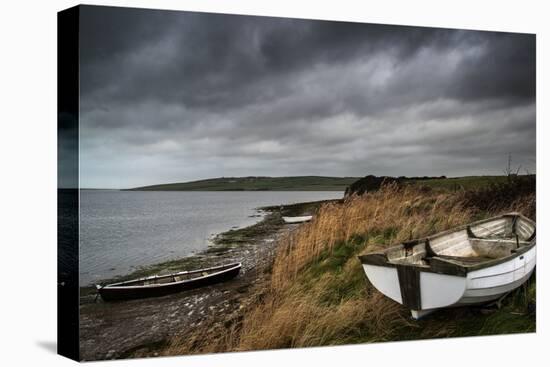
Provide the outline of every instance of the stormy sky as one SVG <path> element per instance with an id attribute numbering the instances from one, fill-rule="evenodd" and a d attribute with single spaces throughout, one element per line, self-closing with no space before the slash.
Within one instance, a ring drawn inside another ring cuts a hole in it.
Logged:
<path id="1" fill-rule="evenodd" d="M 225 176 L 282 176 L 305 175 L 345 176 L 384 175 L 460 175 L 502 174 L 510 152 L 514 163 L 535 172 L 535 35 L 276 18 L 84 6 L 80 13 L 80 187 L 122 188 Z"/>

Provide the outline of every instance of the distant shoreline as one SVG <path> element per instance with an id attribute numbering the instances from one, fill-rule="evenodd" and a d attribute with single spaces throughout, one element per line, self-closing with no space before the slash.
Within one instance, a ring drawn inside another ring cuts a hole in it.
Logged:
<path id="1" fill-rule="evenodd" d="M 363 177 L 346 177 L 312 176 L 267 177 L 263 176 L 233 177 L 222 177 L 193 181 L 168 183 L 126 188 L 105 188 L 89 187 L 79 188 L 83 191 L 199 191 L 205 192 L 218 191 L 224 192 L 247 191 L 253 192 L 262 191 L 344 191 L 358 181 L 363 181 L 368 177 L 382 178 L 391 176 L 374 176 L 370 175 Z M 452 177 L 442 176 L 416 176 L 412 177 L 402 176 L 392 178 L 401 180 L 411 183 L 435 187 L 459 186 L 466 188 L 500 182 L 507 180 L 506 175 L 483 175 L 471 176 Z M 61 188 L 58 190 L 72 190 L 65 188 Z"/>
<path id="2" fill-rule="evenodd" d="M 344 191 L 351 184 L 362 177 L 343 177 L 309 176 L 271 177 L 247 176 L 249 177 L 225 177 L 186 182 L 152 185 L 126 189 L 121 191 Z"/>
<path id="3" fill-rule="evenodd" d="M 250 176 L 246 177 L 223 177 L 184 182 L 158 184 L 129 188 L 98 188 L 90 187 L 80 188 L 80 190 L 87 191 L 197 191 L 203 192 L 218 191 L 223 192 L 248 191 L 253 192 L 264 191 L 345 191 L 352 184 L 366 177 L 342 177 L 320 176 L 297 176 L 279 177 Z M 487 184 L 491 182 L 501 182 L 507 180 L 506 175 L 471 175 L 467 176 L 435 176 L 431 177 L 425 176 L 405 177 L 407 176 L 395 177 L 406 181 L 436 187 L 461 186 L 465 188 Z M 77 190 L 77 188 L 58 188 L 58 190 Z M 382 178 L 387 176 L 377 176 Z"/>

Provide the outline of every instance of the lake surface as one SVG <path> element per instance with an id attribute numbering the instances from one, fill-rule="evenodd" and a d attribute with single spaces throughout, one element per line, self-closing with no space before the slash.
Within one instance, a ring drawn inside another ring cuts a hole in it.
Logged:
<path id="1" fill-rule="evenodd" d="M 137 267 L 188 256 L 206 249 L 212 236 L 235 227 L 240 228 L 251 225 L 260 220 L 255 209 L 263 206 L 341 198 L 344 192 L 326 191 L 306 191 L 292 192 L 276 191 L 244 192 L 240 191 L 228 192 L 161 192 L 98 190 L 81 190 L 80 195 L 80 285 L 87 285 L 99 280 L 129 273 Z"/>

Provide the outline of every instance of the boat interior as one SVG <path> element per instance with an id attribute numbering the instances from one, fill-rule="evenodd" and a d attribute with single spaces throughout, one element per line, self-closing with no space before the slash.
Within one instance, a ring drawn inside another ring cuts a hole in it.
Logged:
<path id="1" fill-rule="evenodd" d="M 458 265 L 469 266 L 510 256 L 523 247 L 530 245 L 535 238 L 535 223 L 519 214 L 507 214 L 438 234 L 426 238 L 403 243 L 399 246 L 389 249 L 386 255 L 389 262 L 396 264 L 404 264 L 428 267 L 432 259 L 446 260 Z"/>
<path id="2" fill-rule="evenodd" d="M 221 266 L 215 267 L 202 269 L 191 271 L 187 271 L 175 273 L 164 275 L 158 275 L 122 282 L 109 285 L 106 287 L 113 286 L 136 286 L 155 285 L 172 283 L 177 282 L 194 279 L 200 277 L 205 276 L 232 268 L 240 264 L 237 263 Z"/>

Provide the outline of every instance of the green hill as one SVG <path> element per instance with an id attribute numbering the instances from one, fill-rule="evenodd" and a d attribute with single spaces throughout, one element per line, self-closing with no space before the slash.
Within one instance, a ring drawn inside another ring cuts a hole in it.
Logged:
<path id="1" fill-rule="evenodd" d="M 357 181 L 366 179 L 362 177 L 336 177 L 314 176 L 275 177 L 255 176 L 247 177 L 225 177 L 178 183 L 161 184 L 127 189 L 137 191 L 345 191 L 348 186 Z M 472 176 L 448 178 L 428 177 L 402 177 L 396 178 L 404 182 L 448 190 L 468 189 L 476 189 L 487 186 L 492 183 L 502 183 L 507 180 L 507 176 Z"/>
<path id="2" fill-rule="evenodd" d="M 145 191 L 345 191 L 346 187 L 361 177 L 334 177 L 312 176 L 278 177 L 263 177 L 251 176 L 249 177 L 226 177 L 187 182 L 179 183 L 162 184 L 133 188 L 128 190 Z"/>

